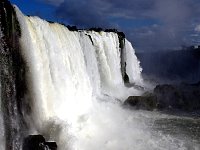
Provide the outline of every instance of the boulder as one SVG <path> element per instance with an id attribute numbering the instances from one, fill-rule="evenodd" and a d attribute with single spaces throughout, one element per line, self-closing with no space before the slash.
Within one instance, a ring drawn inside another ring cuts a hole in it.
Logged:
<path id="1" fill-rule="evenodd" d="M 200 110 L 200 82 L 199 82 L 195 84 L 187 84 L 183 83 L 176 85 L 165 84 L 161 85 L 157 85 L 154 89 L 152 93 L 146 93 L 141 96 L 130 96 L 124 103 L 125 105 L 129 105 L 137 109 L 152 110 L 156 109 L 159 110 L 172 110 L 191 111 L 196 111 Z"/>
<path id="2" fill-rule="evenodd" d="M 164 108 L 177 109 L 181 110 L 188 111 L 200 110 L 200 85 L 199 83 L 193 84 L 188 84 L 182 83 L 178 85 L 159 85 L 155 87 L 154 92 L 154 96 L 155 94 L 157 98 L 160 103 L 161 107 Z"/>
<path id="3" fill-rule="evenodd" d="M 49 147 L 50 150 L 57 150 L 57 146 L 56 142 L 45 142 L 44 144 Z"/>
<path id="4" fill-rule="evenodd" d="M 182 92 L 174 86 L 173 85 L 169 85 L 165 84 L 167 85 L 160 85 L 156 86 L 154 90 L 154 94 L 157 98 L 157 99 L 159 102 L 160 109 L 169 109 L 174 108 L 179 109 L 183 108 L 184 104 L 181 97 L 182 97 Z"/>
<path id="5" fill-rule="evenodd" d="M 157 98 L 152 94 L 146 94 L 148 95 L 140 96 L 129 96 L 127 100 L 123 103 L 126 105 L 129 105 L 137 109 L 153 110 L 157 108 Z"/>
<path id="6" fill-rule="evenodd" d="M 57 150 L 57 146 L 56 142 L 46 142 L 44 137 L 41 135 L 29 135 L 29 136 L 25 138 L 23 144 L 23 149 L 21 150 Z"/>

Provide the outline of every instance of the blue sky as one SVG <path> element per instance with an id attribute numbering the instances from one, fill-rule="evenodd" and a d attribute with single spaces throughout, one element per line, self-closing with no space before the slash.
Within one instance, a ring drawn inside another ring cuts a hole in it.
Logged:
<path id="1" fill-rule="evenodd" d="M 173 48 L 171 49 L 177 48 L 183 45 L 199 44 L 200 28 L 200 0 L 11 0 L 11 3 L 16 4 L 25 15 L 34 15 L 39 16 L 44 19 L 78 26 L 80 28 L 100 27 L 105 28 L 116 28 L 121 31 L 125 32 L 126 36 L 132 43 L 136 49 L 136 51 L 150 51 L 168 49 Z"/>
<path id="2" fill-rule="evenodd" d="M 17 5 L 24 14 L 33 16 L 34 15 L 40 16 L 42 18 L 50 20 L 56 20 L 56 17 L 54 13 L 55 9 L 55 7 L 51 5 L 38 1 L 32 0 L 10 0 L 11 3 Z"/>

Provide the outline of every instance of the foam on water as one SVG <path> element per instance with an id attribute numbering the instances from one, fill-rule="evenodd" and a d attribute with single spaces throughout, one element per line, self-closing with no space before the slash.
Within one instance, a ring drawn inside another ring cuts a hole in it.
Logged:
<path id="1" fill-rule="evenodd" d="M 151 128 L 155 119 L 155 114 L 138 111 L 131 111 L 122 107 L 121 102 L 130 95 L 138 95 L 142 93 L 134 88 L 129 88 L 125 87 L 122 79 L 120 61 L 119 42 L 118 35 L 114 33 L 88 31 L 72 32 L 62 25 L 56 24 L 51 24 L 37 17 L 26 17 L 17 9 L 16 9 L 22 31 L 22 36 L 20 40 L 22 49 L 22 53 L 28 67 L 27 78 L 27 83 L 29 87 L 29 94 L 31 98 L 32 113 L 29 121 L 32 127 L 31 133 L 42 133 L 49 140 L 55 140 L 58 144 L 60 150 L 64 150 L 68 149 L 73 150 L 131 150 L 180 149 L 184 149 L 183 141 L 176 141 L 170 136 L 165 136 L 158 132 L 153 132 Z M 127 68 L 127 72 L 131 82 L 138 84 L 142 82 L 141 73 L 141 69 L 138 61 L 134 53 L 134 50 L 129 42 L 125 39 L 125 45 Z"/>

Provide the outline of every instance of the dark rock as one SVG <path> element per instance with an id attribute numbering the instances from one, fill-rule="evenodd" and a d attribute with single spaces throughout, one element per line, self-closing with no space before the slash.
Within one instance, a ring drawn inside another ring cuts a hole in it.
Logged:
<path id="1" fill-rule="evenodd" d="M 17 19 L 16 13 L 14 8 L 8 0 L 0 0 L 0 27 L 3 35 L 0 39 L 1 46 L 0 47 L 0 70 L 1 92 L 0 91 L 1 99 L 1 103 L 2 113 L 4 121 L 5 139 L 5 149 L 8 150 L 20 149 L 21 145 L 21 140 L 22 142 L 24 136 L 28 130 L 28 126 L 25 121 L 24 114 L 28 114 L 24 110 L 25 97 L 25 93 L 27 93 L 26 83 L 25 78 L 25 71 L 26 67 L 25 63 L 21 54 L 19 39 L 21 35 L 21 31 L 19 23 Z"/>
<path id="2" fill-rule="evenodd" d="M 57 146 L 56 142 L 46 142 L 44 137 L 41 135 L 30 135 L 24 139 L 23 146 L 23 150 L 57 150 Z"/>
<path id="3" fill-rule="evenodd" d="M 126 56 L 125 58 L 126 55 L 124 50 L 125 42 L 125 36 L 123 32 L 117 32 L 119 41 L 120 54 L 121 58 L 121 63 L 120 61 L 121 67 L 121 71 L 124 82 L 125 83 L 129 83 L 129 78 L 126 72 Z"/>
<path id="4" fill-rule="evenodd" d="M 166 108 L 177 109 L 190 111 L 199 110 L 200 108 L 200 84 L 198 83 L 196 84 L 188 84 L 170 85 L 159 85 L 154 89 L 154 93 L 156 96 L 161 105 L 161 107 Z"/>
<path id="5" fill-rule="evenodd" d="M 153 110 L 157 108 L 157 99 L 153 94 L 149 94 L 145 96 L 132 96 L 128 97 L 128 98 L 124 103 L 125 105 L 129 105 L 132 106 L 137 109 Z"/>
<path id="6" fill-rule="evenodd" d="M 41 147 L 42 144 L 45 143 L 45 138 L 41 135 L 30 135 L 26 138 L 25 139 L 23 145 L 23 150 L 32 150 L 41 149 L 42 150 Z"/>
<path id="7" fill-rule="evenodd" d="M 67 25 L 66 27 L 71 31 L 78 31 L 79 29 L 75 26 L 71 26 Z"/>
<path id="8" fill-rule="evenodd" d="M 118 36 L 123 37 L 121 38 L 125 39 L 125 34 L 122 32 L 117 32 L 118 34 Z"/>
<path id="9" fill-rule="evenodd" d="M 50 23 L 50 24 L 54 24 L 55 22 L 48 20 L 46 21 Z"/>
<path id="10" fill-rule="evenodd" d="M 160 106 L 160 108 L 175 108 L 180 109 L 182 106 L 181 98 L 181 94 L 179 90 L 175 87 L 172 85 L 158 85 L 154 90 L 154 94 L 155 94 L 159 102 Z"/>
<path id="11" fill-rule="evenodd" d="M 94 44 L 94 43 L 92 39 L 91 35 L 87 35 L 92 43 L 93 46 Z"/>
<path id="12" fill-rule="evenodd" d="M 48 146 L 50 150 L 57 150 L 57 146 L 56 142 L 45 142 L 44 144 Z"/>
<path id="13" fill-rule="evenodd" d="M 111 32 L 118 33 L 118 30 L 116 29 L 105 29 L 105 32 Z"/>
<path id="14" fill-rule="evenodd" d="M 89 31 L 93 31 L 98 32 L 105 31 L 101 28 L 100 28 L 92 27 L 94 28 L 90 28 Z"/>
<path id="15" fill-rule="evenodd" d="M 124 83 L 129 83 L 129 77 L 126 72 L 125 72 L 123 76 Z"/>
<path id="16" fill-rule="evenodd" d="M 171 85 L 167 84 L 161 85 L 157 85 L 154 89 L 153 93 L 147 93 L 141 96 L 131 96 L 124 102 L 125 106 L 127 104 L 134 107 L 134 108 L 139 109 L 151 110 L 155 109 L 160 110 L 172 110 L 191 111 L 195 111 L 200 110 L 200 82 L 199 82 L 195 84 L 184 84 L 184 83 L 177 85 Z"/>

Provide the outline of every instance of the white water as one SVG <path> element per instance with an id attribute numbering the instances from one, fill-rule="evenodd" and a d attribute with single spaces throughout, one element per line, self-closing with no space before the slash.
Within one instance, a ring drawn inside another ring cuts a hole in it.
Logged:
<path id="1" fill-rule="evenodd" d="M 141 77 L 142 68 L 140 67 L 140 63 L 137 58 L 135 54 L 135 51 L 132 46 L 130 42 L 126 39 L 125 42 L 126 43 L 125 46 L 125 50 L 126 66 L 126 70 L 127 74 L 129 77 L 129 82 L 131 83 L 135 83 L 141 85 L 139 84 L 143 84 L 143 81 Z"/>
<path id="2" fill-rule="evenodd" d="M 120 60 L 119 43 L 117 34 L 101 32 L 100 33 L 88 31 L 74 32 L 69 31 L 66 27 L 55 23 L 51 24 L 36 17 L 24 17 L 17 8 L 17 15 L 19 19 L 22 31 L 21 45 L 23 49 L 22 53 L 28 66 L 27 80 L 29 87 L 29 94 L 31 98 L 33 112 L 29 120 L 32 127 L 30 134 L 41 133 L 49 140 L 55 140 L 58 144 L 60 150 L 129 150 L 184 149 L 182 141 L 175 140 L 169 136 L 165 136 L 158 132 L 151 132 L 151 126 L 156 118 L 154 113 L 139 112 L 132 111 L 122 108 L 118 98 L 122 101 L 130 95 L 138 95 L 142 93 L 132 88 L 125 88 L 120 69 Z M 126 39 L 125 48 L 127 55 L 127 72 L 130 78 L 131 82 L 138 83 L 143 82 L 140 73 L 141 69 L 138 62 L 131 45 Z M 93 43 L 91 41 L 88 35 L 91 36 Z"/>

